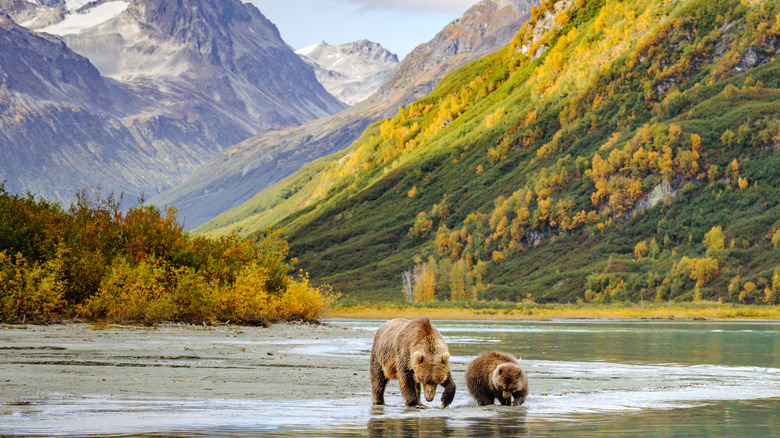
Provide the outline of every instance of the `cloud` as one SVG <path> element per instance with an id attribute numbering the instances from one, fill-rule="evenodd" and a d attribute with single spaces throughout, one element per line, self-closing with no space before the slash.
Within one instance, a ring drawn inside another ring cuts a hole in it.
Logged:
<path id="1" fill-rule="evenodd" d="M 464 12 L 470 7 L 480 0 L 345 0 L 348 2 L 359 6 L 359 10 L 363 11 L 378 10 L 417 11 L 450 13 L 460 14 Z"/>

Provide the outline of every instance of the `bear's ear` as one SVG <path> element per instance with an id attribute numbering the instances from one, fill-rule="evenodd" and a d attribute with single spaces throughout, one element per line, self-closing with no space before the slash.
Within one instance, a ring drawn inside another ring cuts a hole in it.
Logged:
<path id="1" fill-rule="evenodd" d="M 497 372 L 499 376 L 502 376 L 503 375 L 504 367 L 500 366 L 497 368 Z"/>
<path id="2" fill-rule="evenodd" d="M 449 360 L 450 356 L 451 355 L 447 352 L 445 353 L 443 353 L 441 357 L 441 363 L 443 364 L 447 364 Z"/>
<path id="3" fill-rule="evenodd" d="M 425 358 L 423 353 L 419 351 L 415 351 L 412 355 L 412 362 L 415 364 L 421 364 L 424 362 Z"/>

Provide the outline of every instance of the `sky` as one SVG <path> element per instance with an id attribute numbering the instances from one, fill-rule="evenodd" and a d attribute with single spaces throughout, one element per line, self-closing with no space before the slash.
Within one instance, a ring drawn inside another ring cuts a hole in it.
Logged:
<path id="1" fill-rule="evenodd" d="M 480 0 L 249 0 L 270 20 L 277 26 L 284 41 L 296 50 L 324 41 L 332 45 L 336 45 L 366 39 L 376 42 L 397 55 L 400 60 L 418 45 L 429 41 L 447 24 L 463 15 L 465 11 Z"/>

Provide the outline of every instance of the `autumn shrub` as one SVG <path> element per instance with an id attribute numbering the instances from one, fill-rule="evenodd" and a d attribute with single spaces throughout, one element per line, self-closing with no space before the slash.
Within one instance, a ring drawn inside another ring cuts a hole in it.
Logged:
<path id="1" fill-rule="evenodd" d="M 276 306 L 278 318 L 284 320 L 314 321 L 329 301 L 329 295 L 323 291 L 310 285 L 307 277 L 299 280 L 293 281 L 277 300 Z"/>
<path id="2" fill-rule="evenodd" d="M 217 300 L 221 292 L 218 281 L 204 279 L 203 274 L 187 267 L 178 268 L 176 286 L 172 292 L 172 300 L 176 308 L 176 320 L 193 323 L 198 322 L 206 322 L 211 323 L 218 320 Z"/>
<path id="3" fill-rule="evenodd" d="M 210 322 L 225 321 L 252 323 L 293 319 L 310 321 L 315 319 L 327 301 L 321 290 L 310 285 L 307 278 L 295 280 L 290 277 L 295 261 L 288 258 L 289 248 L 279 230 L 265 230 L 250 240 L 233 235 L 215 238 L 189 236 L 178 221 L 176 209 L 140 205 L 123 211 L 121 197 L 105 196 L 81 190 L 68 210 L 30 195 L 22 197 L 8 194 L 0 183 L 0 318 L 5 321 L 41 320 L 64 316 L 74 316 L 109 322 L 133 322 L 152 323 L 160 321 Z"/>
<path id="4" fill-rule="evenodd" d="M 153 259 L 142 261 L 136 264 L 124 257 L 118 257 L 112 264 L 108 273 L 101 283 L 97 294 L 89 298 L 83 306 L 78 306 L 84 315 L 94 319 L 102 319 L 114 322 L 130 322 L 135 321 L 148 323 L 165 320 L 175 319 L 176 309 L 171 292 L 174 288 L 175 279 L 169 265 L 164 261 Z"/>
<path id="5" fill-rule="evenodd" d="M 256 263 L 249 263 L 239 272 L 234 283 L 224 286 L 220 291 L 217 302 L 217 315 L 220 320 L 229 320 L 247 322 L 253 322 L 271 319 L 275 316 L 276 304 L 266 289 L 266 284 L 270 277 L 268 271 Z"/>
<path id="6" fill-rule="evenodd" d="M 42 321 L 47 320 L 62 311 L 65 304 L 63 283 L 57 279 L 57 265 L 53 262 L 46 262 L 42 264 L 29 264 L 22 254 L 10 255 L 3 250 L 0 254 L 0 319 L 12 322 L 22 320 Z"/>

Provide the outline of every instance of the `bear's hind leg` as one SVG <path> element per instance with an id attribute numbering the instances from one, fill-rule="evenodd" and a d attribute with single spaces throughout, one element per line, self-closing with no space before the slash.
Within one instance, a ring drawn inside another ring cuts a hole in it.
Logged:
<path id="1" fill-rule="evenodd" d="M 493 405 L 495 401 L 495 397 L 491 394 L 472 394 L 472 395 L 477 402 L 479 406 L 482 406 Z"/>
<path id="2" fill-rule="evenodd" d="M 380 364 L 375 359 L 372 354 L 370 368 L 370 374 L 372 390 L 372 397 L 373 405 L 384 405 L 384 394 L 386 386 L 389 380 L 385 375 Z"/>

